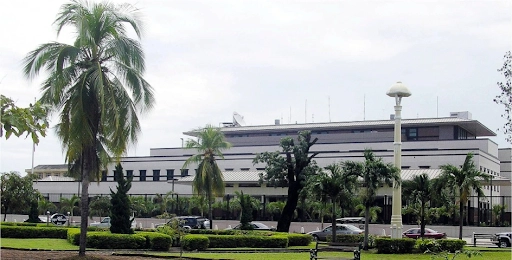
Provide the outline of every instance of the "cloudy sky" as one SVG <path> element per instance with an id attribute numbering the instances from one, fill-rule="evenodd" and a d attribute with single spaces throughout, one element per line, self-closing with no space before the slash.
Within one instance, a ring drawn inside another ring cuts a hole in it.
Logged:
<path id="1" fill-rule="evenodd" d="M 387 119 L 393 112 L 394 100 L 384 95 L 394 82 L 403 81 L 414 94 L 403 101 L 403 118 L 447 116 L 453 111 L 470 111 L 473 117 L 495 131 L 505 123 L 500 116 L 503 110 L 491 100 L 499 93 L 496 82 L 504 79 L 496 70 L 502 66 L 504 53 L 512 48 L 512 1 L 499 1 L 184 1 L 122 0 L 140 8 L 146 30 L 142 42 L 146 54 L 147 70 L 145 77 L 153 86 L 156 94 L 156 107 L 149 113 L 141 116 L 142 132 L 139 142 L 129 150 L 128 155 L 147 156 L 151 147 L 179 147 L 184 132 L 205 125 L 231 121 L 234 110 L 242 115 L 248 125 L 273 124 L 276 118 L 285 123 L 293 123 Z M 0 24 L 3 37 L 0 43 L 0 92 L 16 101 L 18 106 L 25 106 L 40 96 L 39 87 L 44 75 L 32 81 L 25 80 L 21 73 L 21 61 L 27 53 L 43 43 L 53 41 L 70 42 L 72 31 L 66 31 L 58 37 L 52 24 L 63 1 L 34 1 L 18 0 L 4 3 L 0 11 Z M 32 142 L 28 138 L 1 139 L 1 172 L 31 169 Z M 34 165 L 64 163 L 61 146 L 52 129 L 36 148 Z M 502 147 L 509 146 L 500 132 L 492 139 Z M 52 118 L 51 126 L 58 122 Z"/>

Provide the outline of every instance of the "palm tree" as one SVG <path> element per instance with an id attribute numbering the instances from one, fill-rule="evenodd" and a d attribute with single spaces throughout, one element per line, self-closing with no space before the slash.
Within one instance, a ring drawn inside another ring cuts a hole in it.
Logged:
<path id="1" fill-rule="evenodd" d="M 473 153 L 468 153 L 462 166 L 458 167 L 450 164 L 443 165 L 440 167 L 442 171 L 441 178 L 448 187 L 453 187 L 457 191 L 459 198 L 459 239 L 462 239 L 462 235 L 464 214 L 464 205 L 467 204 L 468 198 L 471 194 L 472 190 L 476 192 L 478 196 L 485 197 L 482 188 L 482 181 L 489 181 L 490 177 L 489 175 L 479 171 L 473 161 Z"/>
<path id="2" fill-rule="evenodd" d="M 220 197 L 224 196 L 225 187 L 222 173 L 216 162 L 216 157 L 224 158 L 222 151 L 231 147 L 230 143 L 226 141 L 224 136 L 220 129 L 211 125 L 207 125 L 204 129 L 198 129 L 197 138 L 199 140 L 187 139 L 185 148 L 190 149 L 196 149 L 198 153 L 187 159 L 182 168 L 185 169 L 191 164 L 198 164 L 198 169 L 193 181 L 194 194 L 206 197 L 208 205 L 208 211 L 210 222 L 210 227 L 212 230 L 213 226 L 212 207 L 211 207 L 214 196 Z"/>
<path id="3" fill-rule="evenodd" d="M 365 221 L 374 222 L 376 222 L 378 219 L 378 212 L 379 214 L 382 210 L 382 208 L 378 206 L 371 206 L 369 212 L 369 217 L 367 220 L 365 217 Z M 363 216 L 364 217 L 366 213 L 366 209 L 364 205 L 363 204 L 359 204 L 354 208 L 358 211 L 360 211 L 359 216 Z"/>
<path id="4" fill-rule="evenodd" d="M 71 218 L 68 223 L 72 222 L 72 217 L 73 219 L 75 209 L 78 209 L 79 207 L 80 198 L 78 196 L 74 195 L 70 198 L 68 198 L 62 197 L 60 200 L 60 207 L 62 212 L 66 212 L 66 211 L 70 212 L 71 216 Z"/>
<path id="5" fill-rule="evenodd" d="M 89 206 L 90 210 L 89 215 L 92 220 L 93 215 L 94 216 L 99 216 L 101 221 L 102 216 L 103 217 L 109 215 L 110 210 L 112 206 L 112 204 L 110 198 L 105 196 L 95 196 L 91 201 Z"/>
<path id="6" fill-rule="evenodd" d="M 362 203 L 365 208 L 365 226 L 364 249 L 367 251 L 368 247 L 369 223 L 370 209 L 373 205 L 377 192 L 381 184 L 386 184 L 390 186 L 395 182 L 400 183 L 401 181 L 398 169 L 389 163 L 384 163 L 381 158 L 376 158 L 371 149 L 365 149 L 364 154 L 364 162 L 347 161 L 343 163 L 344 170 L 349 173 L 356 173 L 363 178 L 363 190 L 361 194 Z"/>
<path id="7" fill-rule="evenodd" d="M 50 107 L 54 112 L 58 112 L 60 120 L 56 127 L 56 131 L 65 151 L 65 158 L 71 171 L 79 172 L 82 185 L 81 208 L 81 226 L 79 256 L 85 256 L 87 228 L 88 224 L 88 189 L 90 181 L 98 180 L 101 174 L 99 170 L 106 169 L 112 157 L 119 158 L 127 149 L 128 144 L 136 141 L 140 128 L 138 112 L 147 111 L 154 103 L 152 86 L 141 77 L 145 69 L 144 55 L 139 41 L 128 37 L 126 26 L 131 27 L 140 39 L 141 33 L 141 24 L 137 17 L 137 9 L 127 4 L 117 5 L 109 3 L 92 3 L 74 0 L 62 6 L 55 22 L 58 35 L 65 26 L 74 27 L 76 38 L 73 45 L 55 42 L 43 44 L 28 54 L 24 61 L 24 73 L 27 78 L 31 79 L 38 75 L 41 70 L 48 72 L 48 77 L 43 81 L 41 103 Z"/>
<path id="8" fill-rule="evenodd" d="M 198 209 L 200 213 L 201 216 L 204 216 L 204 211 L 208 211 L 207 206 L 206 200 L 204 196 L 192 196 L 190 199 L 190 203 L 189 214 L 192 214 L 192 210 L 194 209 Z"/>
<path id="9" fill-rule="evenodd" d="M 332 225 L 332 241 L 336 243 L 336 205 L 339 200 L 348 198 L 355 192 L 358 173 L 354 172 L 348 172 L 344 171 L 342 167 L 338 164 L 332 164 L 324 168 L 328 171 L 324 171 L 319 175 L 318 182 L 318 189 L 330 199 L 332 204 L 332 219 L 331 217 Z"/>
<path id="10" fill-rule="evenodd" d="M 56 211 L 57 207 L 56 206 L 53 202 L 51 202 L 45 198 L 41 196 L 39 198 L 38 204 L 38 208 L 39 214 L 46 214 L 47 211 L 53 212 Z"/>
<path id="11" fill-rule="evenodd" d="M 414 176 L 412 180 L 404 181 L 402 186 L 403 188 L 403 194 L 408 194 L 409 199 L 414 203 L 420 203 L 420 210 L 419 214 L 420 220 L 420 235 L 422 239 L 424 236 L 426 222 L 425 224 L 425 220 L 426 213 L 425 211 L 427 204 L 431 199 L 434 193 L 433 183 L 427 174 L 423 173 L 424 174 Z"/>

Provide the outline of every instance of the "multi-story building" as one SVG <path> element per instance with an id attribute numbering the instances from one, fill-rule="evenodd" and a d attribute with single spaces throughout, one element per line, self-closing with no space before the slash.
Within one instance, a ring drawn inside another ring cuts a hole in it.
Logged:
<path id="1" fill-rule="evenodd" d="M 218 165 L 222 169 L 226 183 L 226 194 L 232 194 L 237 190 L 243 189 L 244 193 L 262 197 L 262 202 L 271 201 L 286 195 L 287 188 L 267 187 L 259 184 L 259 174 L 264 172 L 265 164 L 253 164 L 254 157 L 261 152 L 279 150 L 279 142 L 284 137 L 296 137 L 299 131 L 310 130 L 318 140 L 310 150 L 319 154 L 314 158 L 320 167 L 345 160 L 362 161 L 365 148 L 371 148 L 375 154 L 386 162 L 393 162 L 393 145 L 394 119 L 363 121 L 296 124 L 280 124 L 278 120 L 272 125 L 247 126 L 231 125 L 220 128 L 233 147 L 224 152 L 225 160 L 218 160 Z M 468 153 L 473 153 L 475 165 L 482 171 L 492 176 L 492 182 L 483 184 L 486 196 L 493 197 L 490 201 L 474 198 L 470 201 L 470 206 L 479 210 L 472 213 L 480 219 L 480 209 L 488 209 L 499 203 L 507 205 L 507 212 L 511 210 L 510 199 L 511 148 L 499 149 L 497 143 L 488 138 L 497 135 L 477 120 L 472 119 L 470 112 L 450 113 L 451 117 L 407 119 L 402 119 L 402 179 L 409 179 L 413 176 L 425 172 L 434 177 L 440 174 L 440 166 L 446 164 L 461 165 Z M 183 194 L 192 194 L 191 184 L 195 170 L 194 165 L 182 170 L 183 162 L 196 152 L 178 147 L 176 148 L 151 148 L 149 156 L 125 157 L 120 160 L 127 175 L 133 176 L 132 194 L 148 194 L 165 193 L 172 191 Z M 35 185 L 43 193 L 75 193 L 77 183 L 70 180 L 71 184 L 48 182 L 44 178 Z M 91 183 L 90 194 L 109 194 L 109 188 L 116 186 L 113 176 L 114 165 L 110 165 L 98 184 Z M 384 187 L 378 192 L 381 205 L 388 205 L 392 192 L 390 187 Z M 183 133 L 192 137 L 196 136 L 196 130 Z"/>

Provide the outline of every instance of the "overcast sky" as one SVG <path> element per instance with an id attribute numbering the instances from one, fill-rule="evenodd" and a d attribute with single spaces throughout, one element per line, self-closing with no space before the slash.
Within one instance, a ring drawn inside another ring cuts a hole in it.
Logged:
<path id="1" fill-rule="evenodd" d="M 146 30 L 142 42 L 145 51 L 147 70 L 145 77 L 155 89 L 156 105 L 151 112 L 140 117 L 142 132 L 138 143 L 129 150 L 128 155 L 147 156 L 151 147 L 180 147 L 184 132 L 205 125 L 231 121 L 234 110 L 242 115 L 248 125 L 273 124 L 276 118 L 285 123 L 292 123 L 388 119 L 393 112 L 394 100 L 385 94 L 394 82 L 403 81 L 412 92 L 412 96 L 403 100 L 403 118 L 447 116 L 453 111 L 470 111 L 474 118 L 495 131 L 505 123 L 500 115 L 503 109 L 491 101 L 499 93 L 496 82 L 504 79 L 496 70 L 502 66 L 504 53 L 512 47 L 512 1 L 254 1 L 127 1 L 113 2 L 128 2 L 141 9 Z M 40 44 L 52 41 L 70 42 L 72 35 L 69 30 L 57 37 L 53 22 L 63 1 L 32 1 L 18 0 L 4 3 L 0 11 L 0 24 L 3 37 L 0 43 L 0 92 L 16 101 L 17 106 L 26 106 L 40 95 L 39 88 L 42 76 L 30 82 L 21 75 L 21 60 Z M 0 172 L 15 171 L 23 172 L 31 167 L 32 144 L 30 139 L 12 137 L 1 141 L 1 161 Z M 36 148 L 34 165 L 64 163 L 61 145 L 52 128 Z M 502 147 L 509 147 L 500 132 L 492 139 Z M 58 122 L 52 119 L 51 127 Z"/>

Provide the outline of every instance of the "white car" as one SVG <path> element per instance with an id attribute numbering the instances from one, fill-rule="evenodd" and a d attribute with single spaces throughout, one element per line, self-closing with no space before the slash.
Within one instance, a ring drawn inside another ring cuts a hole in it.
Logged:
<path id="1" fill-rule="evenodd" d="M 111 218 L 109 217 L 105 217 L 99 222 L 94 222 L 89 225 L 92 227 L 109 228 L 110 228 L 111 224 Z M 131 228 L 136 228 L 136 223 L 135 218 L 132 222 Z"/>

